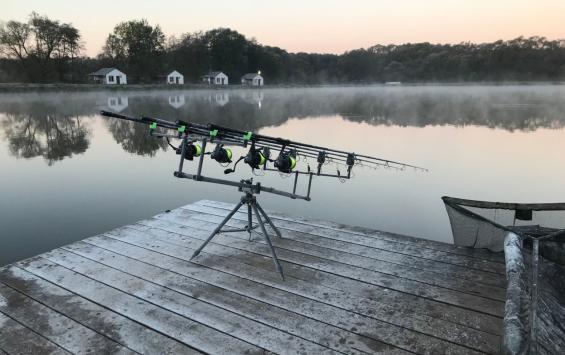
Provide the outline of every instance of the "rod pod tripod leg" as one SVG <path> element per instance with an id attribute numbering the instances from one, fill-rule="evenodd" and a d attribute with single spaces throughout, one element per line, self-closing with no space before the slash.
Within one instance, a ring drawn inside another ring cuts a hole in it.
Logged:
<path id="1" fill-rule="evenodd" d="M 254 229 L 259 226 L 267 244 L 270 249 L 275 266 L 284 282 L 284 276 L 283 271 L 270 238 L 267 232 L 265 225 L 261 216 L 263 216 L 267 222 L 275 232 L 278 237 L 282 238 L 280 231 L 276 227 L 266 213 L 259 204 L 251 192 L 246 192 L 246 194 L 241 199 L 241 200 L 213 231 L 210 235 L 194 252 L 190 259 L 191 260 L 197 256 L 216 235 L 221 233 L 238 232 L 246 231 L 249 232 L 249 239 L 251 242 L 251 234 Z M 247 205 L 248 215 L 248 224 L 243 228 L 222 230 L 225 225 L 243 205 Z M 258 225 L 252 226 L 252 217 L 253 211 L 258 221 Z"/>

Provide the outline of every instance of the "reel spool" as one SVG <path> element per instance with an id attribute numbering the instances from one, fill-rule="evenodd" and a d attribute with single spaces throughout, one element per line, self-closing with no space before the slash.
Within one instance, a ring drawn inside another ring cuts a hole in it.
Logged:
<path id="1" fill-rule="evenodd" d="M 202 154 L 202 149 L 200 145 L 198 145 L 191 143 L 187 142 L 185 146 L 185 159 L 188 160 L 192 161 L 194 157 L 198 157 Z M 176 149 L 176 154 L 180 155 L 182 152 L 181 147 L 180 147 Z"/>
<path id="2" fill-rule="evenodd" d="M 219 163 L 231 163 L 233 154 L 231 150 L 232 149 L 226 148 L 221 144 L 217 144 L 215 148 L 211 154 L 211 158 L 218 162 Z"/>
<path id="3" fill-rule="evenodd" d="M 247 155 L 245 156 L 244 161 L 247 164 L 253 169 L 258 169 L 267 162 L 267 158 L 265 155 L 261 150 L 257 150 L 254 146 L 252 146 L 249 151 Z"/>
<path id="4" fill-rule="evenodd" d="M 277 158 L 274 162 L 274 166 L 281 172 L 286 173 L 291 173 L 292 171 L 296 166 L 296 152 L 292 150 L 291 151 L 285 152 L 281 152 Z"/>

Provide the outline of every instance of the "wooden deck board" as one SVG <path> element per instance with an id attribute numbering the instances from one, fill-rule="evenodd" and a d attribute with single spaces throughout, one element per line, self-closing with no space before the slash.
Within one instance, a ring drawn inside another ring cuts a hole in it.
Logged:
<path id="1" fill-rule="evenodd" d="M 346 225 L 324 220 L 319 220 L 307 219 L 299 217 L 292 217 L 273 211 L 266 211 L 276 220 L 293 222 L 298 229 L 302 225 L 306 225 L 313 226 L 324 229 L 332 229 L 344 233 L 354 234 L 388 240 L 398 243 L 421 246 L 422 247 L 475 258 L 492 261 L 504 264 L 504 256 L 499 253 L 493 253 L 487 250 L 462 247 L 451 244 L 410 236 L 375 230 L 363 227 Z M 216 201 L 202 200 L 190 205 L 184 206 L 180 208 L 189 208 L 196 205 L 218 207 L 229 209 L 233 208 L 234 204 Z"/>
<path id="2" fill-rule="evenodd" d="M 161 255 L 143 250 L 141 260 L 133 258 L 128 250 L 127 256 L 116 253 L 104 248 L 115 246 L 116 242 L 110 239 L 96 239 L 100 247 L 92 243 L 77 243 L 65 248 L 83 256 L 168 288 L 189 296 L 217 306 L 229 311 L 254 320 L 296 336 L 338 351 L 356 353 L 351 347 L 360 348 L 364 351 L 373 351 L 378 348 L 383 348 L 390 352 L 403 353 L 383 343 L 372 342 L 367 338 L 363 338 L 354 334 L 284 309 L 270 305 L 225 289 L 212 284 L 183 275 L 155 265 L 160 263 Z M 121 244 L 116 250 L 128 249 L 128 245 Z M 285 336 L 281 332 L 280 334 L 272 334 L 275 338 Z M 331 339 L 345 339 L 341 342 L 331 341 Z M 147 259 L 151 259 L 152 263 L 147 263 Z M 270 335 L 263 332 L 263 336 Z M 284 338 L 287 345 L 288 339 Z M 152 259 L 150 254 L 154 254 Z M 372 346 L 367 346 L 368 342 Z"/>
<path id="3" fill-rule="evenodd" d="M 17 354 L 51 354 L 55 355 L 72 354 L 46 338 L 1 313 L 0 314 L 0 349 L 6 353 Z"/>
<path id="4" fill-rule="evenodd" d="M 40 278 L 22 269 L 12 266 L 0 270 L 0 282 L 5 284 L 34 299 L 39 300 L 44 304 L 60 313 L 133 350 L 142 353 L 157 353 L 161 352 L 175 354 L 197 354 L 200 353 L 175 340 L 121 315 L 88 300 Z"/>
<path id="5" fill-rule="evenodd" d="M 385 338 L 395 344 L 416 337 L 415 343 L 419 345 L 425 344 L 425 339 L 430 340 L 417 334 L 421 332 L 436 337 L 452 340 L 456 343 L 464 338 L 473 346 L 482 346 L 489 347 L 491 343 L 498 343 L 499 337 L 483 332 L 477 332 L 467 327 L 460 327 L 456 324 L 439 322 L 431 317 L 421 316 L 415 312 L 420 312 L 417 308 L 403 309 L 412 306 L 400 299 L 396 302 L 394 307 L 387 305 L 377 296 L 373 295 L 363 298 L 357 297 L 346 290 L 339 290 L 317 284 L 315 276 L 310 280 L 295 279 L 289 271 L 285 282 L 281 282 L 279 275 L 273 271 L 269 259 L 265 258 L 265 264 L 261 267 L 254 264 L 246 264 L 237 258 L 222 256 L 218 255 L 219 250 L 205 252 L 206 257 L 196 259 L 197 263 L 216 269 L 227 272 L 296 294 L 308 299 L 336 307 L 331 312 L 336 313 L 338 308 L 347 312 L 340 312 L 340 319 L 347 319 L 347 314 L 351 312 L 362 316 L 363 323 L 371 323 L 374 329 L 382 329 L 386 327 L 387 333 L 396 334 L 402 334 L 402 338 L 392 337 Z M 169 243 L 153 234 L 149 236 L 143 236 L 139 233 L 116 233 L 111 235 L 119 239 L 187 261 L 194 250 L 185 245 Z M 432 348 L 433 342 L 428 342 L 425 348 Z M 211 249 L 217 249 L 211 244 Z M 415 333 L 407 330 L 415 330 Z M 169 233 L 168 239 L 172 238 Z"/>
<path id="6" fill-rule="evenodd" d="M 90 349 L 100 349 L 101 352 L 110 353 L 133 354 L 133 352 L 114 341 L 53 310 L 17 291 L 5 285 L 0 285 L 0 296 L 5 300 L 4 305 L 0 307 L 1 312 L 39 334 L 40 334 L 52 342 L 73 353 L 78 354 L 85 354 Z"/>
<path id="7" fill-rule="evenodd" d="M 470 269 L 479 270 L 500 274 L 504 274 L 505 269 L 503 263 L 473 256 L 459 254 L 434 248 L 423 247 L 422 245 L 409 242 L 403 242 L 397 241 L 391 236 L 383 233 L 372 235 L 353 233 L 350 231 L 340 231 L 333 228 L 327 228 L 311 225 L 298 223 L 285 219 L 275 219 L 275 224 L 282 230 L 287 230 L 311 234 L 320 238 L 347 241 L 361 245 L 378 249 L 387 250 L 402 254 L 418 257 L 425 259 L 439 261 L 450 264 L 463 266 Z M 224 216 L 229 212 L 229 208 L 222 208 L 198 205 L 183 206 L 182 209 L 204 213 L 210 213 L 215 210 L 217 215 Z M 245 214 L 242 212 L 236 214 L 236 218 L 244 219 Z"/>
<path id="8" fill-rule="evenodd" d="M 300 244 L 308 244 L 307 248 L 316 250 L 315 246 L 321 247 L 351 254 L 362 257 L 387 263 L 393 265 L 399 265 L 415 269 L 431 271 L 451 277 L 465 279 L 472 281 L 498 286 L 505 282 L 505 276 L 501 274 L 485 271 L 475 270 L 460 266 L 447 263 L 442 260 L 428 259 L 399 253 L 398 251 L 392 251 L 380 249 L 352 243 L 350 239 L 340 240 L 325 238 L 299 231 L 286 229 L 284 233 L 284 238 L 288 241 L 294 241 Z M 219 216 L 223 216 L 226 214 L 217 206 L 209 209 L 202 209 L 198 208 L 198 212 L 187 214 L 190 218 L 206 220 L 215 220 Z M 174 210 L 170 213 L 182 216 L 186 216 L 185 211 L 191 211 L 192 206 L 186 206 L 186 208 Z M 240 225 L 246 221 L 245 215 L 238 213 L 233 220 Z"/>
<path id="9" fill-rule="evenodd" d="M 89 299 L 141 323 L 150 328 L 155 329 L 204 352 L 214 353 L 229 354 L 233 351 L 243 353 L 263 353 L 262 349 L 247 343 L 242 342 L 228 335 L 214 330 L 192 320 L 158 306 L 142 300 L 125 292 L 112 288 L 72 271 L 45 258 L 39 257 L 15 264 L 47 280 L 61 285 L 67 289 L 71 289 L 85 298 Z"/>
<path id="10" fill-rule="evenodd" d="M 323 246 L 311 245 L 306 246 L 294 239 L 286 239 L 290 233 L 285 233 L 284 239 L 272 238 L 272 243 L 281 250 L 310 255 L 315 260 L 319 258 L 340 263 L 397 277 L 403 279 L 418 281 L 426 284 L 440 286 L 445 288 L 503 301 L 505 300 L 505 288 L 499 286 L 503 283 L 501 275 L 496 285 L 481 283 L 457 277 L 453 274 L 431 272 L 402 264 L 394 264 L 365 257 L 361 255 L 351 254 L 343 250 L 337 251 Z M 158 218 L 185 226 L 204 229 L 211 232 L 216 225 L 221 222 L 222 217 L 200 213 L 176 215 L 172 213 L 159 215 Z M 226 237 L 237 237 L 241 240 L 248 240 L 248 233 L 228 233 Z M 238 221 L 236 222 L 228 222 L 227 227 L 242 228 L 248 222 Z M 265 243 L 264 238 L 260 237 L 253 238 L 253 242 Z M 494 276 L 500 275 L 490 274 Z"/>
<path id="11" fill-rule="evenodd" d="M 345 277 L 389 289 L 398 291 L 480 312 L 502 317 L 503 302 L 426 284 L 402 278 L 353 267 L 345 264 L 337 263 L 324 259 L 312 257 L 308 255 L 279 249 L 277 253 L 283 266 L 290 270 L 294 268 L 315 270 Z M 215 237 L 208 247 L 209 253 L 213 250 L 218 253 L 232 256 L 252 265 L 262 265 L 266 268 L 272 263 L 268 249 L 258 243 L 250 243 L 246 241 L 234 239 L 232 233 Z M 199 230 L 180 224 L 176 224 L 170 221 L 151 220 L 140 222 L 146 225 L 159 228 L 174 233 L 166 237 L 170 240 L 176 239 L 179 245 L 191 244 L 195 248 L 206 238 L 213 228 L 213 224 L 207 224 L 208 229 Z"/>
<path id="12" fill-rule="evenodd" d="M 285 238 L 272 238 L 286 276 L 285 282 L 277 275 L 262 235 L 257 232 L 250 243 L 245 232 L 218 235 L 193 262 L 189 260 L 192 253 L 233 205 L 212 201 L 201 201 L 130 225 L 74 243 L 30 259 L 0 268 L 0 353 L 81 353 L 90 351 L 109 353 L 251 353 L 450 354 L 498 353 L 505 296 L 504 264 L 501 255 L 325 221 L 312 221 L 269 212 Z M 228 225 L 241 228 L 246 222 L 246 215 L 238 212 Z"/>

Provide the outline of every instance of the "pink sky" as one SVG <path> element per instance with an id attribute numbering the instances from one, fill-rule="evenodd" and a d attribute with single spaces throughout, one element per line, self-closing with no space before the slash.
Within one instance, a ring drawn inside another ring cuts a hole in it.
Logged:
<path id="1" fill-rule="evenodd" d="M 465 41 L 482 42 L 526 36 L 539 35 L 552 39 L 565 38 L 565 1 L 561 0 L 344 0 L 290 0 L 283 2 L 248 0 L 231 1 L 225 0 L 216 0 L 212 2 L 179 0 L 148 1 L 144 0 L 102 0 L 81 2 L 66 0 L 2 0 L 0 4 L 0 22 L 13 19 L 24 21 L 32 10 L 65 22 L 72 22 L 82 33 L 88 55 L 95 55 L 100 51 L 106 37 L 117 23 L 127 20 L 145 18 L 152 24 L 159 24 L 167 36 L 220 27 L 229 27 L 257 40 L 262 44 L 278 46 L 293 52 L 301 51 L 312 52 L 341 53 L 347 50 L 381 44 L 427 41 L 431 42 L 456 43 Z"/>

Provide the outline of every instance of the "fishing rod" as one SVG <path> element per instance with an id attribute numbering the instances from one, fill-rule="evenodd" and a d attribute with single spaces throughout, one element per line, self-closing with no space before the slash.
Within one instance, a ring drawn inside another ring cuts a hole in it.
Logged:
<path id="1" fill-rule="evenodd" d="M 206 245 L 219 233 L 243 231 L 249 232 L 251 241 L 251 233 L 261 226 L 262 234 L 270 248 L 275 266 L 284 280 L 283 272 L 266 230 L 264 220 L 278 236 L 282 238 L 281 234 L 257 201 L 255 195 L 265 192 L 294 199 L 310 200 L 313 177 L 337 178 L 343 181 L 351 178 L 354 166 L 366 166 L 391 168 L 401 170 L 408 167 L 423 171 L 428 169 L 406 163 L 324 147 L 222 126 L 215 124 L 202 124 L 180 120 L 174 122 L 154 117 L 142 116 L 138 118 L 101 110 L 102 116 L 148 125 L 150 137 L 166 139 L 168 145 L 180 156 L 178 166 L 174 173 L 174 177 L 235 187 L 244 194 L 241 200 L 194 253 L 191 259 L 197 256 Z M 294 177 L 291 191 L 287 191 L 265 186 L 258 182 L 253 182 L 253 178 L 237 181 L 203 175 L 205 156 L 209 156 L 213 160 L 225 167 L 224 174 L 232 174 L 241 162 L 250 167 L 253 174 L 257 171 L 276 172 Z M 224 230 L 224 226 L 243 205 L 247 206 L 248 222 L 245 228 Z M 327 164 L 344 165 L 346 171 L 342 173 L 338 168 L 335 173 L 325 171 Z M 306 176 L 305 194 L 297 192 L 299 176 Z M 186 161 L 198 161 L 194 172 L 185 172 Z M 233 147 L 248 148 L 247 152 L 236 159 Z M 316 166 L 313 170 L 308 161 L 305 169 L 300 159 L 315 159 Z M 171 139 L 180 140 L 180 144 L 176 146 L 171 143 Z M 253 213 L 258 223 L 254 225 L 252 220 Z M 213 149 L 209 150 L 209 144 L 214 144 Z"/>

